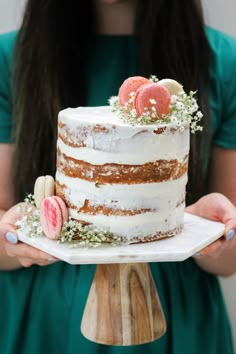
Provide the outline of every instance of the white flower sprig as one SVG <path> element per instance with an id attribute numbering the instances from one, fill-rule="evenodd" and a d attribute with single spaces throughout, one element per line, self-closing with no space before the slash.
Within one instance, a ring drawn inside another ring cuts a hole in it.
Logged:
<path id="1" fill-rule="evenodd" d="M 34 195 L 30 193 L 31 194 L 26 194 L 26 196 L 24 200 L 24 202 L 33 206 L 36 207 L 35 197 Z"/>
<path id="2" fill-rule="evenodd" d="M 36 237 L 41 235 L 42 233 L 42 228 L 40 222 L 40 213 L 38 209 L 36 207 L 34 195 L 30 194 L 27 194 L 24 200 L 24 203 L 20 204 L 19 203 L 18 210 L 17 210 L 20 215 L 21 213 L 21 218 L 16 221 L 15 224 L 18 229 L 27 230 L 29 237 Z"/>
<path id="3" fill-rule="evenodd" d="M 19 229 L 26 232 L 29 237 L 37 237 L 42 236 L 43 231 L 41 226 L 40 219 L 40 214 L 38 209 L 32 209 L 30 214 L 24 215 L 21 219 L 17 220 L 15 224 L 17 227 Z"/>
<path id="4" fill-rule="evenodd" d="M 107 231 L 96 228 L 91 225 L 85 225 L 73 219 L 69 218 L 69 219 L 64 225 L 60 236 L 58 240 L 59 243 L 68 243 L 73 246 L 80 246 L 97 247 L 103 244 L 108 244 L 114 246 L 120 244 L 121 240 L 120 238 L 115 236 L 111 233 Z"/>
<path id="5" fill-rule="evenodd" d="M 194 133 L 197 131 L 202 131 L 202 127 L 199 123 L 203 116 L 202 112 L 199 109 L 195 96 L 196 92 L 190 91 L 188 95 L 184 93 L 180 96 L 173 95 L 171 99 L 171 105 L 169 114 L 167 116 L 170 123 L 176 124 L 179 129 L 183 130 L 185 125 L 188 124 L 190 125 L 191 132 Z"/>
<path id="6" fill-rule="evenodd" d="M 149 77 L 149 81 L 156 83 L 160 80 L 154 75 L 152 75 Z"/>

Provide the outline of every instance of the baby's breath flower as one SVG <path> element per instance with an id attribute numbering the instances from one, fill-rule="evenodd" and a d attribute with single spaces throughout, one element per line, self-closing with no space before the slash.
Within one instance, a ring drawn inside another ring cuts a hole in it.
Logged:
<path id="1" fill-rule="evenodd" d="M 182 110 L 184 107 L 183 103 L 177 100 L 176 101 L 176 109 L 178 110 Z"/>
<path id="2" fill-rule="evenodd" d="M 153 105 L 155 105 L 157 103 L 155 99 L 150 99 L 149 102 Z"/>
<path id="3" fill-rule="evenodd" d="M 171 103 L 174 104 L 175 104 L 178 98 L 176 95 L 172 95 L 171 98 Z"/>
<path id="4" fill-rule="evenodd" d="M 42 230 L 40 222 L 40 217 L 39 210 L 37 209 L 32 209 L 31 214 L 25 215 L 19 220 L 16 221 L 15 225 L 16 225 L 18 229 L 25 231 L 25 229 L 29 237 L 38 237 L 42 235 Z"/>
<path id="5" fill-rule="evenodd" d="M 112 107 L 118 103 L 118 97 L 116 96 L 112 96 L 111 98 L 110 96 L 109 103 Z"/>
<path id="6" fill-rule="evenodd" d="M 36 206 L 35 199 L 34 195 L 32 194 L 27 194 L 24 200 L 25 203 L 30 204 L 34 206 Z"/>
<path id="7" fill-rule="evenodd" d="M 134 97 L 135 95 L 135 91 L 134 93 L 133 91 L 129 93 L 130 99 L 131 101 Z"/>
<path id="8" fill-rule="evenodd" d="M 151 75 L 149 79 L 151 81 L 155 83 L 156 83 L 160 80 L 154 75 Z"/>
<path id="9" fill-rule="evenodd" d="M 203 116 L 202 112 L 198 111 L 196 114 L 196 115 L 200 120 Z"/>

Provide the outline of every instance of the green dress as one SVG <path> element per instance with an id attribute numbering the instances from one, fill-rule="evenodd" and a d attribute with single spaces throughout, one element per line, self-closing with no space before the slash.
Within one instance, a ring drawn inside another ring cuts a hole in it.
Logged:
<path id="1" fill-rule="evenodd" d="M 102 354 L 178 354 L 233 354 L 230 326 L 217 277 L 210 275 L 198 268 L 192 258 L 183 262 L 151 263 L 150 265 L 167 321 L 167 332 L 162 338 L 149 344 L 127 347 L 98 345 L 84 338 L 80 331 L 81 319 L 95 269 L 95 265 L 70 265 L 61 261 L 45 267 L 34 266 L 13 271 L 0 271 L 0 354 L 83 354 L 87 353 Z M 211 70 L 212 89 L 211 94 L 211 107 L 215 144 L 227 148 L 236 149 L 236 78 L 236 43 L 234 39 L 208 28 L 207 32 L 215 57 Z M 89 77 L 89 96 L 88 105 L 103 105 L 107 103 L 107 98 L 117 93 L 118 88 L 124 79 L 137 74 L 137 68 L 134 64 L 136 60 L 134 51 L 135 39 L 128 36 L 103 36 L 98 38 L 90 64 Z M 0 36 L 0 142 L 5 143 L 10 142 L 11 123 L 11 108 L 9 92 L 10 60 L 16 34 L 11 33 Z M 101 61 L 106 71 L 99 71 Z"/>

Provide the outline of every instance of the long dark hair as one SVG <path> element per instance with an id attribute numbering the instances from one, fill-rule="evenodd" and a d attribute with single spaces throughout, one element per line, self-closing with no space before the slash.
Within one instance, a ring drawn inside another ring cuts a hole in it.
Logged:
<path id="1" fill-rule="evenodd" d="M 64 0 L 29 0 L 26 7 L 23 23 L 19 32 L 15 48 L 14 107 L 16 124 L 15 135 L 15 195 L 16 201 L 23 199 L 25 189 L 32 191 L 35 179 L 40 175 L 55 174 L 57 125 L 57 114 L 61 109 L 69 106 L 73 107 L 86 104 L 86 82 L 87 44 L 95 33 L 96 25 L 93 0 L 80 1 L 76 0 L 68 2 Z M 187 197 L 188 203 L 198 199 L 205 191 L 205 178 L 202 169 L 202 154 L 198 153 L 206 143 L 210 141 L 210 124 L 208 96 L 210 50 L 205 31 L 200 1 L 194 0 L 137 0 L 136 30 L 142 63 L 140 75 L 147 76 L 154 74 L 159 78 L 173 78 L 182 83 L 186 91 L 197 90 L 199 103 L 204 115 L 204 133 L 191 135 L 191 144 L 189 178 Z M 87 24 L 86 28 L 82 25 Z"/>

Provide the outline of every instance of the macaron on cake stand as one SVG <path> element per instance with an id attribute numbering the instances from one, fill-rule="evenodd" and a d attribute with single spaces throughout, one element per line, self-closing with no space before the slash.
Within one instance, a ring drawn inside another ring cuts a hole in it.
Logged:
<path id="1" fill-rule="evenodd" d="M 18 230 L 19 239 L 51 255 L 71 264 L 96 264 L 96 269 L 84 311 L 81 327 L 82 334 L 88 339 L 96 343 L 125 346 L 141 344 L 154 341 L 162 336 L 166 330 L 166 322 L 156 287 L 151 274 L 149 266 L 149 262 L 160 262 L 183 261 L 190 257 L 223 235 L 224 231 L 224 224 L 185 213 L 183 230 L 180 234 L 173 237 L 152 242 L 128 245 L 120 245 L 114 246 L 106 245 L 95 248 L 81 246 L 73 248 L 69 244 L 59 243 L 44 236 L 36 237 L 28 237 L 26 230 Z"/>

